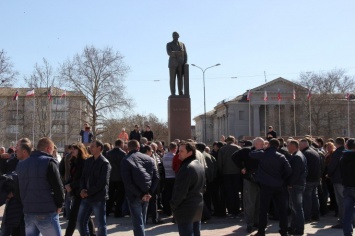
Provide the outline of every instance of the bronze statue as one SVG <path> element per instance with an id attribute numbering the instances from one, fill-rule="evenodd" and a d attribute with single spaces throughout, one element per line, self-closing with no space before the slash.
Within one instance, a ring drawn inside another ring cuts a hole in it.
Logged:
<path id="1" fill-rule="evenodd" d="M 181 42 L 178 41 L 179 37 L 179 35 L 177 32 L 173 32 L 172 36 L 174 41 L 167 43 L 166 49 L 167 47 L 167 53 L 170 57 L 169 58 L 169 64 L 168 64 L 170 75 L 170 85 L 171 95 L 175 95 L 176 85 L 176 78 L 177 76 L 178 86 L 178 94 L 180 95 L 184 95 L 183 90 L 183 82 L 184 70 L 184 66 L 187 62 L 187 54 L 185 45 Z"/>

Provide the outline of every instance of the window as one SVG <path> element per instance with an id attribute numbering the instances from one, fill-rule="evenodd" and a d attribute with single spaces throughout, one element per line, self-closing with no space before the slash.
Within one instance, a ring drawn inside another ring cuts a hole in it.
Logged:
<path id="1" fill-rule="evenodd" d="M 245 120 L 245 111 L 239 111 L 239 120 Z"/>
<path id="2" fill-rule="evenodd" d="M 65 125 L 53 125 L 52 127 L 52 131 L 55 133 L 64 133 L 65 131 Z"/>
<path id="3" fill-rule="evenodd" d="M 56 97 L 54 97 L 53 100 L 53 104 L 56 105 L 63 105 L 65 100 L 64 98 Z"/>
<path id="4" fill-rule="evenodd" d="M 18 133 L 22 132 L 22 126 L 12 125 L 8 125 L 7 128 L 7 132 L 10 133 Z"/>
<path id="5" fill-rule="evenodd" d="M 66 113 L 64 112 L 58 111 L 54 111 L 56 112 L 52 112 L 52 119 L 55 120 L 65 120 Z"/>
<path id="6" fill-rule="evenodd" d="M 15 120 L 19 119 L 19 120 L 23 119 L 23 114 L 21 114 L 19 113 L 17 117 L 17 111 L 12 111 L 10 114 L 10 119 Z"/>

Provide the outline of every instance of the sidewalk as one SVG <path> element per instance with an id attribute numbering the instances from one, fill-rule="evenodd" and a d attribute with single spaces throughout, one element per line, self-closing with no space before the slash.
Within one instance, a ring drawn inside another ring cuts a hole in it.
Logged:
<path id="1" fill-rule="evenodd" d="M 251 235 L 246 233 L 246 228 L 242 218 L 221 218 L 215 217 L 206 223 L 201 223 L 201 235 L 206 236 L 242 236 Z M 336 223 L 337 218 L 333 216 L 333 211 L 326 216 L 322 217 L 320 221 L 309 223 L 305 225 L 305 235 L 332 236 L 339 236 L 343 235 L 342 229 L 331 229 L 330 226 Z M 107 218 L 108 228 L 108 234 L 114 236 L 132 236 L 133 234 L 130 217 L 116 218 L 111 216 Z M 165 223 L 160 225 L 148 224 L 146 226 L 146 236 L 155 236 L 162 235 L 173 236 L 178 235 L 177 229 L 177 225 L 171 223 L 171 217 L 167 218 L 162 218 Z M 269 226 L 266 232 L 269 236 L 278 235 L 278 221 L 269 221 Z M 61 215 L 60 219 L 63 236 L 67 225 L 66 220 Z M 4 206 L 0 208 L 0 220 L 2 220 Z M 73 236 L 79 236 L 77 229 Z"/>

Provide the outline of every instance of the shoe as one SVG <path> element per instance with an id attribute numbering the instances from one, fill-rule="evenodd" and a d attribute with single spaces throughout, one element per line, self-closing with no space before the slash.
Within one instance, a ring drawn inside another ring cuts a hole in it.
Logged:
<path id="1" fill-rule="evenodd" d="M 340 224 L 336 224 L 336 225 L 331 226 L 331 228 L 336 229 L 341 229 L 344 227 Z"/>

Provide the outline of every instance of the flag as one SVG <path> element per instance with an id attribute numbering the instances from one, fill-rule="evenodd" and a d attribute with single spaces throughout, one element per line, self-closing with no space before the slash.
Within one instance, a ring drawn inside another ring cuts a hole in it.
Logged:
<path id="1" fill-rule="evenodd" d="M 264 101 L 267 101 L 268 100 L 267 91 L 265 89 L 264 94 Z"/>
<path id="2" fill-rule="evenodd" d="M 311 97 L 312 95 L 312 87 L 311 87 L 308 92 L 307 97 L 308 101 Z"/>
<path id="3" fill-rule="evenodd" d="M 60 98 L 62 98 L 66 97 L 66 91 L 65 91 L 61 94 Z"/>
<path id="4" fill-rule="evenodd" d="M 293 90 L 293 100 L 297 99 L 296 98 L 296 93 L 294 88 Z"/>
<path id="5" fill-rule="evenodd" d="M 35 94 L 35 92 L 33 88 L 32 90 L 30 90 L 26 92 L 26 96 L 34 96 Z"/>
<path id="6" fill-rule="evenodd" d="M 50 87 L 48 91 L 48 98 L 50 102 L 52 99 L 52 87 Z"/>
<path id="7" fill-rule="evenodd" d="M 281 96 L 280 89 L 278 89 L 278 101 L 281 101 Z"/>
<path id="8" fill-rule="evenodd" d="M 16 90 L 16 92 L 14 96 L 13 95 L 13 100 L 18 100 L 18 90 Z"/>
<path id="9" fill-rule="evenodd" d="M 251 95 L 251 90 L 249 90 L 247 96 L 247 100 L 250 101 Z"/>

